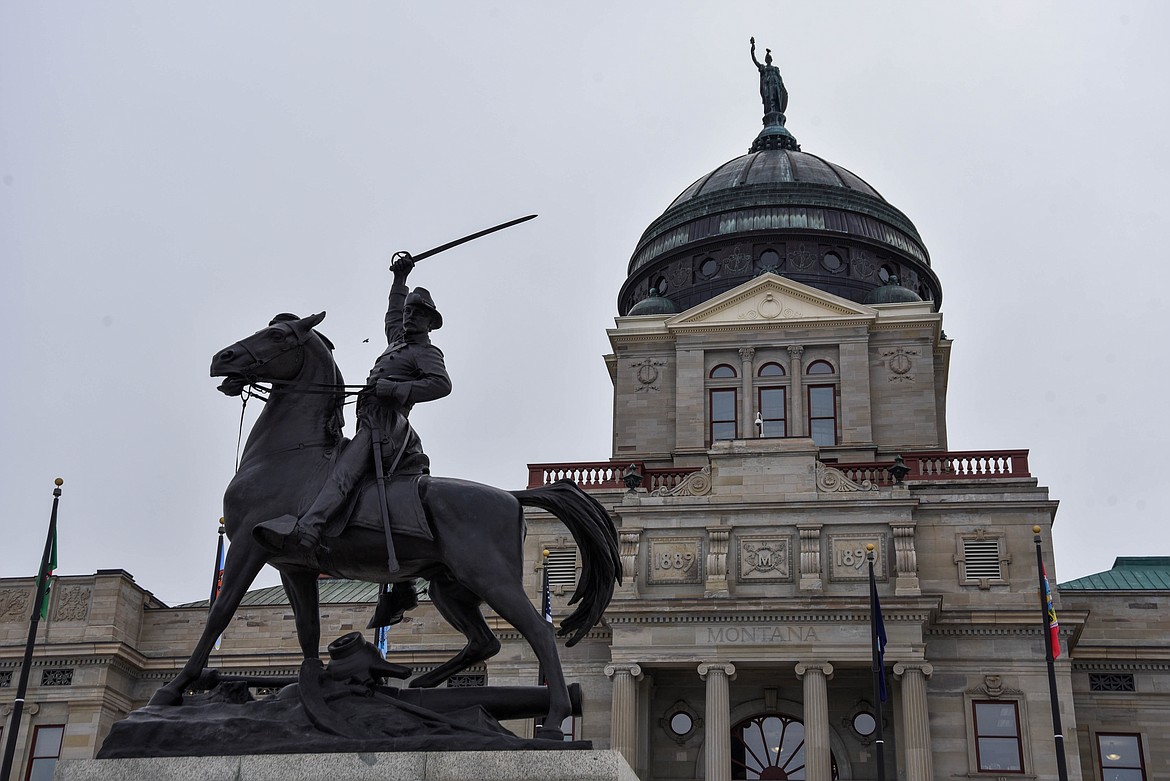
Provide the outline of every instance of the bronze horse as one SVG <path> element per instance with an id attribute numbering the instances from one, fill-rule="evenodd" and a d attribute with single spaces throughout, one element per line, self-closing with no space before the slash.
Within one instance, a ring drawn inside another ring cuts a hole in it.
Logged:
<path id="1" fill-rule="evenodd" d="M 255 524 L 287 514 L 299 515 L 315 497 L 338 450 L 348 442 L 342 435 L 343 382 L 328 341 L 313 329 L 326 316 L 322 314 L 275 323 L 219 352 L 212 361 L 211 376 L 226 377 L 219 390 L 237 396 L 248 383 L 272 383 L 266 406 L 250 432 L 237 472 L 227 487 L 224 499 L 224 526 L 232 543 L 226 559 L 222 590 L 213 605 L 199 641 L 179 675 L 154 693 L 151 705 L 179 704 L 184 691 L 203 671 L 216 638 L 225 630 L 246 592 L 266 562 L 278 569 L 295 617 L 299 645 L 306 659 L 319 659 L 320 627 L 317 582 L 319 573 L 376 583 L 388 580 L 385 538 L 377 523 L 350 524 L 310 561 L 295 552 L 270 554 L 252 538 Z M 510 492 L 470 481 L 429 477 L 422 500 L 434 540 L 396 534 L 395 544 L 401 567 L 394 579 L 428 578 L 431 600 L 442 616 L 468 639 L 465 647 L 453 658 L 411 681 L 411 686 L 434 687 L 464 669 L 496 654 L 501 646 L 479 610 L 483 602 L 519 631 L 534 651 L 547 678 L 550 706 L 538 738 L 561 739 L 560 724 L 570 713 L 570 703 L 552 626 L 542 619 L 522 587 L 524 523 L 521 506 L 541 507 L 558 517 L 571 531 L 582 556 L 582 574 L 571 604 L 580 602 L 558 631 L 573 646 L 597 623 L 609 602 L 620 574 L 617 535 L 605 508 L 568 480 L 532 490 Z"/>

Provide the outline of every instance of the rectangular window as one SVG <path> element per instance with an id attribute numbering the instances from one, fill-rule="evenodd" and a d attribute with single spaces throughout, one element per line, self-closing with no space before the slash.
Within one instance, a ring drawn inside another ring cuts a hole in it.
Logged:
<path id="1" fill-rule="evenodd" d="M 64 725 L 47 725 L 35 727 L 33 736 L 33 747 L 29 757 L 28 770 L 25 777 L 25 781 L 52 781 L 55 765 L 60 754 L 64 730 Z"/>
<path id="2" fill-rule="evenodd" d="M 719 389 L 710 391 L 710 434 L 712 442 L 719 440 L 736 439 L 738 434 L 736 409 L 737 405 L 737 389 Z"/>
<path id="3" fill-rule="evenodd" d="M 787 437 L 786 424 L 786 389 L 781 387 L 776 388 L 760 388 L 759 393 L 759 407 L 762 423 L 762 428 L 760 433 L 761 437 Z"/>
<path id="4" fill-rule="evenodd" d="M 1023 773 L 1023 757 L 1017 704 L 1013 701 L 974 701 L 973 705 L 977 762 L 979 772 L 994 772 Z"/>
<path id="5" fill-rule="evenodd" d="M 836 422 L 835 386 L 809 386 L 808 391 L 808 409 L 809 431 L 811 437 L 818 446 L 831 446 L 837 444 Z"/>
<path id="6" fill-rule="evenodd" d="M 1147 778 L 1144 766 L 1144 759 L 1141 749 L 1140 736 L 1135 734 L 1106 734 L 1098 733 L 1097 738 L 1099 765 L 1102 781 L 1143 781 Z"/>

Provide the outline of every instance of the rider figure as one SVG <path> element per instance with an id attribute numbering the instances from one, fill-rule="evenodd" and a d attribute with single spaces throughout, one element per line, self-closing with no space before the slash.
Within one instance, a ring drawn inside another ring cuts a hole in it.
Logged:
<path id="1" fill-rule="evenodd" d="M 406 280 L 415 263 L 408 253 L 398 253 L 391 267 L 394 276 L 385 323 L 388 346 L 376 361 L 357 402 L 357 431 L 352 441 L 345 447 L 313 504 L 290 531 L 270 521 L 258 525 L 258 539 L 279 550 L 293 548 L 310 557 L 316 556 L 327 520 L 344 506 L 352 490 L 373 472 L 373 443 L 375 433 L 381 441 L 381 463 L 394 477 L 429 474 L 429 462 L 417 434 L 406 419 L 414 404 L 444 397 L 452 391 L 442 352 L 430 342 L 429 332 L 442 327 L 443 320 L 428 291 L 420 287 L 408 292 Z M 417 605 L 412 585 L 404 583 L 394 588 L 395 616 L 400 620 L 402 612 Z"/>

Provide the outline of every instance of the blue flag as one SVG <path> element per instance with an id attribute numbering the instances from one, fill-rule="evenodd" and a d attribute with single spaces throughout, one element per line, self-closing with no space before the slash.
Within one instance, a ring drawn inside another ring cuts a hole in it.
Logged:
<path id="1" fill-rule="evenodd" d="M 880 698 L 883 703 L 887 700 L 887 689 L 884 665 L 884 653 L 887 642 L 887 637 L 875 580 L 871 564 L 870 579 L 871 613 L 871 620 L 875 628 L 877 640 L 877 657 L 876 662 L 879 673 L 879 684 Z"/>

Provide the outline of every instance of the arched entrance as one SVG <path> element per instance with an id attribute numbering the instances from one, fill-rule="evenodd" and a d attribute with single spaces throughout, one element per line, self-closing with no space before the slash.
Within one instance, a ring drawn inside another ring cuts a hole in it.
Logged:
<path id="1" fill-rule="evenodd" d="M 784 714 L 768 713 L 750 717 L 734 725 L 731 730 L 731 779 L 757 779 L 791 781 L 806 779 L 805 762 L 805 732 L 803 722 L 796 717 Z M 836 759 L 830 756 L 832 779 L 838 779 L 838 772 Z"/>

